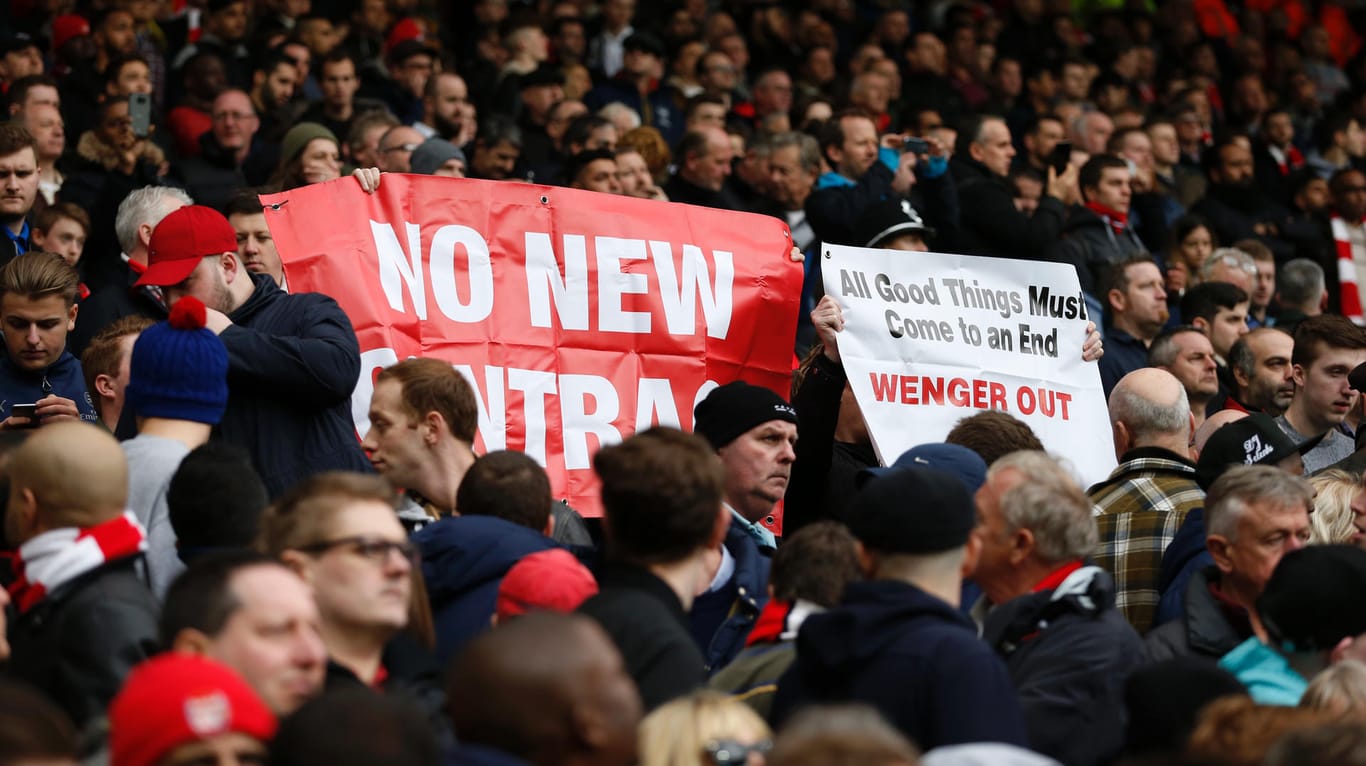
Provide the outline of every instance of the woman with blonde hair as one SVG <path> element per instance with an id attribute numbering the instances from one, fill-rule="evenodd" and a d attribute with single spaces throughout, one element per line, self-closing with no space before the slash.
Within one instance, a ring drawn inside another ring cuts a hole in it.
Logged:
<path id="1" fill-rule="evenodd" d="M 1366 663 L 1351 659 L 1338 662 L 1318 673 L 1309 684 L 1300 702 L 1300 707 L 1326 712 L 1344 719 L 1366 722 Z"/>
<path id="2" fill-rule="evenodd" d="M 643 720 L 639 729 L 640 766 L 709 766 L 713 764 L 745 764 L 749 766 L 763 766 L 765 756 L 772 747 L 771 731 L 765 721 L 746 705 L 725 694 L 712 691 L 699 691 L 670 702 L 658 708 Z"/>
<path id="3" fill-rule="evenodd" d="M 1309 544 L 1350 544 L 1356 531 L 1353 523 L 1354 515 L 1351 509 L 1351 502 L 1362 489 L 1362 480 L 1350 472 L 1338 469 L 1330 469 L 1310 477 L 1309 481 L 1316 491 L 1314 512 L 1310 516 L 1310 533 Z"/>

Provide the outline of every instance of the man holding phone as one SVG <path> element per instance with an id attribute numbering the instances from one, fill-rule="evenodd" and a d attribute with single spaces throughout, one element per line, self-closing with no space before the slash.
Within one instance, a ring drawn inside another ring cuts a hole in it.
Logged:
<path id="1" fill-rule="evenodd" d="M 79 274 L 57 254 L 32 251 L 16 258 L 0 270 L 0 326 L 3 330 L 6 352 L 0 364 L 0 430 L 32 428 L 63 420 L 84 420 L 93 422 L 98 419 L 86 390 L 80 363 L 66 348 L 67 333 L 73 328 L 77 310 L 75 300 L 79 282 Z"/>

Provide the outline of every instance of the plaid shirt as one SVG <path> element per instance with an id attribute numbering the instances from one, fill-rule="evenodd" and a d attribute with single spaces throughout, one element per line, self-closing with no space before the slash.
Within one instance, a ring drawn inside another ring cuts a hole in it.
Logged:
<path id="1" fill-rule="evenodd" d="M 1205 494 L 1195 482 L 1194 464 L 1176 454 L 1160 448 L 1151 447 L 1132 450 L 1106 480 L 1090 488 L 1089 495 L 1096 508 L 1100 545 L 1095 558 L 1097 564 L 1113 574 L 1116 586 L 1116 605 L 1135 629 L 1142 635 L 1151 627 L 1159 600 L 1157 587 L 1162 556 L 1189 511 L 1203 506 Z"/>

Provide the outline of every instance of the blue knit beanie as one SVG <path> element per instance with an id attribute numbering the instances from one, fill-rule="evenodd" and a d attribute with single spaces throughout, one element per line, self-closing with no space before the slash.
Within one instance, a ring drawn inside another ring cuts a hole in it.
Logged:
<path id="1" fill-rule="evenodd" d="M 176 302 L 167 321 L 160 322 L 142 332 L 134 345 L 130 362 L 130 379 L 125 394 L 126 404 L 136 417 L 155 417 L 190 421 L 214 425 L 221 420 L 228 398 L 227 374 L 228 360 L 226 349 L 217 335 L 205 328 L 206 310 L 203 303 L 192 297 L 184 297 Z"/>

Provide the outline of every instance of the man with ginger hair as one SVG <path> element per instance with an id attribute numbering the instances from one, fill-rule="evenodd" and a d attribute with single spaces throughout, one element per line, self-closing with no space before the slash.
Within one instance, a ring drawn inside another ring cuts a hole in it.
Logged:
<path id="1" fill-rule="evenodd" d="M 65 421 L 40 429 L 12 454 L 5 540 L 19 550 L 14 566 L 19 578 L 9 587 L 16 616 L 8 633 L 13 652 L 8 669 L 11 677 L 45 691 L 81 728 L 97 723 L 132 667 L 156 652 L 157 604 L 144 582 L 145 532 L 130 512 L 124 511 L 129 477 L 123 452 L 110 434 L 86 424 Z"/>

